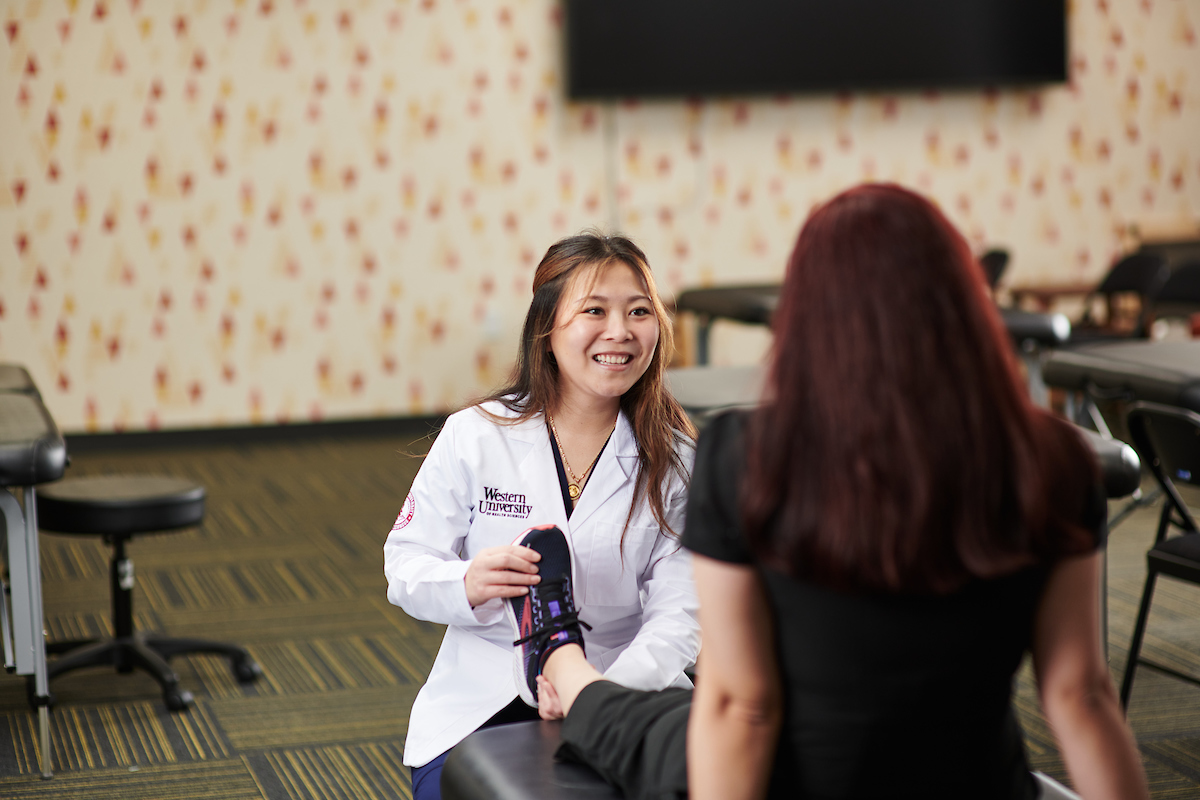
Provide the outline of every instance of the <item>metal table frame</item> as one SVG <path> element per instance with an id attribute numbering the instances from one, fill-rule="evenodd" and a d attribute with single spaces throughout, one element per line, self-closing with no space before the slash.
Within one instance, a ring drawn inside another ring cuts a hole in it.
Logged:
<path id="1" fill-rule="evenodd" d="M 39 762 L 43 779 L 52 777 L 52 755 L 50 745 L 49 694 L 35 485 L 60 479 L 67 463 L 65 443 L 27 372 L 17 365 L 0 364 L 0 449 L 3 453 L 5 470 L 0 498 L 0 509 L 6 533 L 4 541 L 10 584 L 7 588 L 0 577 L 0 593 L 6 589 L 12 600 L 0 603 L 0 634 L 3 638 L 5 671 L 24 676 L 33 676 L 33 701 L 37 710 L 39 733 Z"/>

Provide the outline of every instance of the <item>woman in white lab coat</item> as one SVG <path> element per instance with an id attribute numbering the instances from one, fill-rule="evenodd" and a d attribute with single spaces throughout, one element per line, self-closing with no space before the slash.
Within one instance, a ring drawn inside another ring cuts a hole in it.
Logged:
<path id="1" fill-rule="evenodd" d="M 564 531 L 574 553 L 579 618 L 590 625 L 586 658 L 607 677 L 626 686 L 649 690 L 691 685 L 683 671 L 693 663 L 700 646 L 690 559 L 679 547 L 695 430 L 665 386 L 664 373 L 672 348 L 671 328 L 642 250 L 624 237 L 582 234 L 552 245 L 534 273 L 532 303 L 525 321 L 519 357 L 511 384 L 488 398 L 449 417 L 420 470 L 384 547 L 389 601 L 416 618 L 449 626 L 431 673 L 412 705 L 403 763 L 413 768 L 414 800 L 438 799 L 441 763 L 449 749 L 479 727 L 538 717 L 519 697 L 512 669 L 515 633 L 503 606 L 537 582 L 536 552 L 511 544 L 532 525 L 555 524 Z"/>

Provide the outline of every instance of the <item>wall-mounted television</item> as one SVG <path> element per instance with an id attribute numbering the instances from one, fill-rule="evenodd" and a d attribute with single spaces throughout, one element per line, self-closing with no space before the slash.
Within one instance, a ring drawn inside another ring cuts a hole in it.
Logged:
<path id="1" fill-rule="evenodd" d="M 565 53 L 568 96 L 573 99 L 710 96 L 877 90 L 980 88 L 1064 82 L 1067 78 L 1066 0 L 564 0 Z"/>

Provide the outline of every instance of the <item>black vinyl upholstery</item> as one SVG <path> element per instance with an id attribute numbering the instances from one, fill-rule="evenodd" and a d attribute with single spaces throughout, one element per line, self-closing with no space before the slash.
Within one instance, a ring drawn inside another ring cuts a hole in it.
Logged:
<path id="1" fill-rule="evenodd" d="M 0 486 L 29 486 L 56 480 L 62 476 L 66 466 L 66 445 L 53 420 L 43 405 L 36 391 L 30 392 L 16 391 L 0 393 Z"/>
<path id="2" fill-rule="evenodd" d="M 1141 341 L 1111 342 L 1052 352 L 1043 364 L 1042 373 L 1047 385 L 1068 390 L 1088 392 L 1094 396 L 1133 399 L 1164 404 L 1200 412 L 1200 340 L 1159 342 Z"/>
<path id="3" fill-rule="evenodd" d="M 451 751 L 444 764 L 441 781 L 442 800 L 620 800 L 621 794 L 586 765 L 556 761 L 553 756 L 559 744 L 559 722 L 535 721 L 486 728 L 471 734 Z"/>
<path id="4" fill-rule="evenodd" d="M 203 520 L 205 509 L 205 489 L 187 480 L 172 477 L 141 475 L 114 475 L 65 480 L 43 488 L 37 496 L 39 525 L 43 530 L 62 533 L 104 535 L 109 534 L 129 535 L 194 526 Z"/>
<path id="5" fill-rule="evenodd" d="M 682 312 L 687 311 L 709 318 L 723 318 L 749 324 L 768 325 L 779 301 L 781 285 L 777 284 L 755 284 L 733 285 L 689 289 L 680 293 L 676 302 L 676 310 Z"/>

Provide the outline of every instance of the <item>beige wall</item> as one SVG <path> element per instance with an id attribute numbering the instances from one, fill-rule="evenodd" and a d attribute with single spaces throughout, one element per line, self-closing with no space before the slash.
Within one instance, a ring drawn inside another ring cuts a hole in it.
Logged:
<path id="1" fill-rule="evenodd" d="M 428 413 L 452 407 L 499 382 L 513 355 L 534 264 L 552 240 L 591 225 L 618 227 L 643 244 L 666 291 L 701 283 L 778 277 L 799 224 L 813 204 L 862 179 L 897 180 L 933 195 L 978 248 L 998 243 L 1013 252 L 1009 281 L 1095 280 L 1123 246 L 1130 223 L 1173 224 L 1200 217 L 1200 5 L 1191 0 L 1080 0 L 1071 5 L 1071 86 L 1005 91 L 598 105 L 563 101 L 558 6 L 551 0 L 252 0 L 0 0 L 0 359 L 27 364 L 64 431 L 103 431 Z M 718 361 L 752 358 L 762 347 L 733 338 L 717 350 Z"/>

